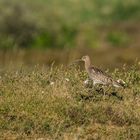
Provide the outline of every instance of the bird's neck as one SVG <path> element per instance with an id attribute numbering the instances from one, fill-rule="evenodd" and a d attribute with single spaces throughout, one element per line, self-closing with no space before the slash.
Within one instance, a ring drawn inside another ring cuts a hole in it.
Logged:
<path id="1" fill-rule="evenodd" d="M 88 69 L 91 65 L 90 59 L 89 61 L 85 61 L 85 69 L 88 70 Z"/>

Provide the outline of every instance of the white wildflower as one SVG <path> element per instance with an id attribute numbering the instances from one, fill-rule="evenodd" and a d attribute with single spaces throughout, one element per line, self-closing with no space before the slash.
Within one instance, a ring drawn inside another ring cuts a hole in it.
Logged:
<path id="1" fill-rule="evenodd" d="M 67 78 L 64 79 L 68 82 L 71 81 Z"/>
<path id="2" fill-rule="evenodd" d="M 50 82 L 50 85 L 54 85 L 54 82 Z"/>

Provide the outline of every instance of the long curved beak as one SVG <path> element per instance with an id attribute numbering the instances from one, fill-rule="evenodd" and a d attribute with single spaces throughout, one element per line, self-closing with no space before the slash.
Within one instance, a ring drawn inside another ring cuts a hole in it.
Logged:
<path id="1" fill-rule="evenodd" d="M 77 63 L 75 62 L 80 62 L 84 60 L 81 59 L 78 59 L 73 62 Z"/>
<path id="2" fill-rule="evenodd" d="M 74 65 L 75 63 L 83 61 L 82 59 L 78 59 L 74 61 L 68 66 Z"/>

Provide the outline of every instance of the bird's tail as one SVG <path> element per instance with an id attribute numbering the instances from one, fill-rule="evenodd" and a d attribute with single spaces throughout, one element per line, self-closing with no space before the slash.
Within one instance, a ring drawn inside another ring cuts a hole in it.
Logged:
<path id="1" fill-rule="evenodd" d="M 120 85 L 124 87 L 126 84 L 122 79 L 118 79 L 117 81 Z"/>
<path id="2" fill-rule="evenodd" d="M 118 80 L 113 82 L 113 86 L 117 87 L 120 88 L 118 87 L 123 87 L 124 88 L 125 87 L 125 83 L 122 79 L 118 79 Z"/>

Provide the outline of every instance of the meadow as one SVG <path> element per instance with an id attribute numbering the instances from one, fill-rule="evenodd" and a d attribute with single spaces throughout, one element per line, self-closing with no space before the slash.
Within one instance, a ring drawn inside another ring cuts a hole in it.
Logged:
<path id="1" fill-rule="evenodd" d="M 120 89 L 112 88 L 104 97 L 102 92 L 92 87 L 85 87 L 83 82 L 88 77 L 85 71 L 77 65 L 67 66 L 53 66 L 53 64 L 49 67 L 42 65 L 37 65 L 30 67 L 28 65 L 24 65 L 17 67 L 13 65 L 7 65 L 0 69 L 0 139 L 4 140 L 20 140 L 24 139 L 31 140 L 29 139 L 40 140 L 56 139 L 73 140 L 84 140 L 99 139 L 103 140 L 107 139 L 114 140 L 124 140 L 128 139 L 135 140 L 140 140 L 140 85 L 140 62 L 136 62 L 133 66 L 129 67 L 125 65 L 120 69 L 116 69 L 111 72 L 107 72 L 116 79 L 122 78 L 126 83 L 124 89 Z"/>

